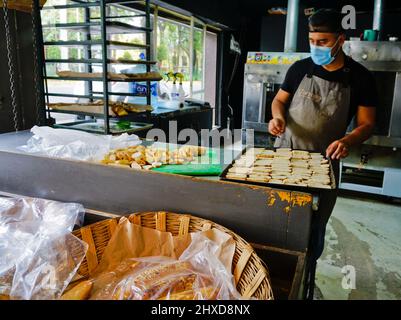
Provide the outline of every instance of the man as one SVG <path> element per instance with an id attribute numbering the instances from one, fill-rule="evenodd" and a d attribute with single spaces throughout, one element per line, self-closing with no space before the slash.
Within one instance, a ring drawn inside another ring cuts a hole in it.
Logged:
<path id="1" fill-rule="evenodd" d="M 351 147 L 361 143 L 370 137 L 375 123 L 375 114 L 377 102 L 377 94 L 373 76 L 367 69 L 344 54 L 342 49 L 345 39 L 345 35 L 341 26 L 342 16 L 332 9 L 321 9 L 309 18 L 309 36 L 311 57 L 294 63 L 287 72 L 286 77 L 280 89 L 272 103 L 272 112 L 273 118 L 269 123 L 268 131 L 276 137 L 275 147 L 286 147 L 321 152 L 332 159 L 334 173 L 338 185 L 339 171 L 339 160 L 346 157 Z M 311 281 L 314 282 L 314 272 L 316 261 L 323 252 L 326 225 L 334 207 L 337 196 L 337 191 L 322 192 L 320 199 L 319 208 L 313 218 L 312 225 L 312 238 L 310 244 L 312 267 Z M 355 116 L 356 126 L 350 133 L 346 134 L 348 125 Z"/>

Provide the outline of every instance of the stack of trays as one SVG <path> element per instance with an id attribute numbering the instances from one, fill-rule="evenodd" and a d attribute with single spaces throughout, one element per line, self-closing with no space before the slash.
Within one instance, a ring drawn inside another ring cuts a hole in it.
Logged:
<path id="1" fill-rule="evenodd" d="M 282 148 L 274 150 L 259 148 L 247 149 L 245 153 L 235 160 L 231 167 L 226 172 L 224 179 L 273 184 L 278 184 L 321 189 L 332 189 L 335 184 L 332 178 L 331 166 L 329 160 L 325 158 L 322 154 L 300 150 L 294 150 L 287 148 Z"/>

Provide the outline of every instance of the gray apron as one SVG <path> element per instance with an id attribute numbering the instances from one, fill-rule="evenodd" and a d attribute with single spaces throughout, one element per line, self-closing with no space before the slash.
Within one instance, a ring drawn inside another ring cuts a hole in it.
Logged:
<path id="1" fill-rule="evenodd" d="M 300 84 L 287 111 L 286 118 L 287 125 L 284 133 L 276 139 L 274 146 L 313 151 L 325 154 L 327 147 L 333 142 L 344 137 L 348 124 L 348 119 L 350 103 L 349 68 L 344 67 L 344 82 L 334 82 L 328 81 L 313 75 L 314 65 Z M 311 246 L 312 254 L 317 261 L 323 251 L 324 243 L 325 228 L 335 204 L 337 196 L 337 190 L 329 190 L 321 192 L 318 210 L 314 213 L 314 218 L 312 222 L 312 231 Z M 339 177 L 339 161 L 332 162 L 337 185 Z"/>
<path id="2" fill-rule="evenodd" d="M 332 142 L 341 138 L 345 135 L 348 124 L 348 118 L 350 101 L 349 72 L 349 68 L 344 68 L 345 80 L 343 83 L 328 81 L 313 75 L 313 69 L 305 76 L 294 95 L 291 103 L 288 109 L 286 119 L 287 124 L 284 134 L 277 138 L 274 147 L 283 147 L 320 152 L 325 154 L 326 149 Z"/>

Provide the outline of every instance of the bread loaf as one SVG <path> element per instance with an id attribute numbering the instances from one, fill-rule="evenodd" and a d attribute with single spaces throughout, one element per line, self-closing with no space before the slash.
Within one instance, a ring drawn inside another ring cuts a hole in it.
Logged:
<path id="1" fill-rule="evenodd" d="M 182 292 L 193 292 L 199 284 L 211 286 L 213 282 L 209 277 L 200 274 L 193 271 L 190 263 L 186 262 L 175 262 L 177 263 L 163 264 L 148 268 L 122 280 L 116 287 L 113 294 L 112 299 L 117 300 L 138 300 L 161 299 L 164 297 L 175 297 L 179 300 L 180 294 L 184 296 L 188 293 L 182 294 Z"/>
<path id="2" fill-rule="evenodd" d="M 72 288 L 63 294 L 60 299 L 63 300 L 85 300 L 89 298 L 93 285 L 93 283 L 89 281 L 82 281 L 77 285 Z"/>

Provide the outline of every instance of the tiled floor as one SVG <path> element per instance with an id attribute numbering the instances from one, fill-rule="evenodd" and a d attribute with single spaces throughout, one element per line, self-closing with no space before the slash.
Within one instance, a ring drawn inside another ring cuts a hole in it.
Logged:
<path id="1" fill-rule="evenodd" d="M 360 199 L 353 197 L 339 197 L 327 227 L 325 250 L 322 256 L 319 260 L 316 275 L 316 282 L 315 299 L 401 299 L 401 205 L 390 204 L 374 200 Z"/>

